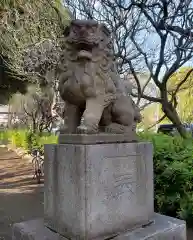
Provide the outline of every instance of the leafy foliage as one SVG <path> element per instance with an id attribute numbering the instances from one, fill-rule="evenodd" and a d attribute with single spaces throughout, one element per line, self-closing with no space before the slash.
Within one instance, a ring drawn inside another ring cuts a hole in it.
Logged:
<path id="1" fill-rule="evenodd" d="M 38 42 L 48 38 L 54 39 L 61 35 L 63 24 L 67 17 L 67 15 L 60 1 L 44 0 L 37 1 L 35 0 L 30 1 L 22 0 L 2 0 L 0 6 L 0 31 L 1 35 L 0 44 L 0 50 L 4 56 L 8 56 L 8 58 L 12 60 L 13 67 L 19 67 L 18 61 L 22 60 L 22 55 L 24 50 L 30 46 L 32 46 Z"/>
<path id="2" fill-rule="evenodd" d="M 57 137 L 53 135 L 48 134 L 42 135 L 37 134 L 39 133 L 33 133 L 28 130 L 11 130 L 9 131 L 1 131 L 0 134 L 0 141 L 4 143 L 9 143 L 16 147 L 20 147 L 28 151 L 29 152 L 31 152 L 32 149 L 37 149 L 41 151 L 43 154 L 44 150 L 44 144 L 50 143 L 49 144 L 53 143 L 57 143 Z"/>
<path id="3" fill-rule="evenodd" d="M 29 65 L 29 62 L 26 57 L 33 59 L 34 53 L 32 56 L 33 48 L 37 48 L 42 42 L 47 41 L 55 42 L 62 34 L 64 28 L 69 18 L 68 12 L 62 5 L 61 0 L 42 0 L 38 1 L 34 0 L 29 1 L 23 0 L 2 0 L 0 3 L 0 58 L 0 74 L 4 76 L 0 78 L 0 91 L 5 100 L 7 101 L 10 95 L 18 91 L 24 93 L 26 90 L 26 86 L 28 82 L 35 83 L 39 82 L 45 76 L 40 72 L 35 75 L 28 69 Z M 45 56 L 41 52 L 39 47 L 39 55 Z M 0 98 L 0 103 L 5 103 L 1 100 Z"/>
<path id="4" fill-rule="evenodd" d="M 12 114 L 10 120 L 10 124 L 11 122 L 12 126 L 17 125 L 21 126 L 30 128 L 32 132 L 42 132 L 46 130 L 51 131 L 54 123 L 56 122 L 56 117 L 52 112 L 53 97 L 53 93 L 52 89 L 48 87 L 44 89 L 34 85 L 29 85 L 28 88 L 28 92 L 24 95 L 18 93 L 12 96 L 10 100 L 11 110 Z"/>
<path id="5" fill-rule="evenodd" d="M 27 88 L 27 83 L 28 83 L 22 75 L 21 77 L 18 73 L 14 72 L 10 69 L 9 68 L 8 63 L 8 59 L 0 54 L 0 104 L 7 104 L 11 95 L 17 92 L 25 93 Z"/>
<path id="6" fill-rule="evenodd" d="M 174 92 L 176 92 L 177 110 L 182 121 L 183 122 L 187 122 L 191 123 L 193 119 L 193 113 L 192 109 L 193 99 L 193 68 L 187 67 L 182 67 L 176 72 L 175 72 L 169 80 L 168 84 L 169 88 L 169 93 Z"/>
<path id="7" fill-rule="evenodd" d="M 176 217 L 176 216 L 186 220 L 189 224 L 193 223 L 193 181 L 193 140 L 189 138 L 190 139 L 183 139 L 177 136 L 175 137 L 159 134 L 144 133 L 140 135 L 141 139 L 151 141 L 154 147 L 154 175 L 155 197 L 155 210 L 164 214 Z"/>

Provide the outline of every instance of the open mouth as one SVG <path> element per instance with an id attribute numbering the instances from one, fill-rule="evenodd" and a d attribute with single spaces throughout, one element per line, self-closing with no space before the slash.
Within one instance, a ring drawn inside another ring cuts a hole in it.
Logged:
<path id="1" fill-rule="evenodd" d="M 90 44 L 82 43 L 80 43 L 77 45 L 77 49 L 80 51 L 86 51 L 91 52 L 92 51 L 92 47 L 94 47 Z"/>
<path id="2" fill-rule="evenodd" d="M 84 43 L 79 43 L 77 46 L 78 54 L 78 58 L 90 60 L 92 59 L 92 47 L 94 47 L 90 44 Z"/>

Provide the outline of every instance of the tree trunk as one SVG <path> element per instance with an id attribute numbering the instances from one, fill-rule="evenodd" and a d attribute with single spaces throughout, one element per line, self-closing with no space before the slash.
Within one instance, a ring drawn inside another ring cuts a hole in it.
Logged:
<path id="1" fill-rule="evenodd" d="M 37 128 L 36 125 L 36 120 L 34 119 L 32 119 L 32 132 L 35 133 L 36 133 Z"/>
<path id="2" fill-rule="evenodd" d="M 168 118 L 176 127 L 178 131 L 183 138 L 186 138 L 187 136 L 186 131 L 181 121 L 175 108 L 172 104 L 172 103 L 167 102 L 163 102 L 162 105 L 162 109 L 165 114 Z"/>

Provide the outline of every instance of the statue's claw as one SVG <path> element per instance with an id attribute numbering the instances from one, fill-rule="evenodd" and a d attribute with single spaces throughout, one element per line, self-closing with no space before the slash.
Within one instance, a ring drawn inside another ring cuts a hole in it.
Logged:
<path id="1" fill-rule="evenodd" d="M 93 134 L 99 132 L 97 130 L 83 124 L 81 124 L 81 125 L 77 127 L 77 133 L 82 134 Z"/>

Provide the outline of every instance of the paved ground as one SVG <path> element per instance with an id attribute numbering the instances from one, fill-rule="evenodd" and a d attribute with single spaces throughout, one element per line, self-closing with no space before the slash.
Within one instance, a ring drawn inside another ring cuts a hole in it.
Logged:
<path id="1" fill-rule="evenodd" d="M 36 185 L 35 180 L 32 179 L 32 174 L 33 172 L 30 163 L 18 157 L 14 152 L 10 151 L 8 152 L 6 148 L 0 148 L 0 240 L 11 240 L 11 227 L 13 223 L 28 220 L 35 218 L 42 217 L 43 215 L 43 185 Z M 188 230 L 188 240 L 193 240 L 193 230 Z"/>
<path id="2" fill-rule="evenodd" d="M 32 175 L 33 171 L 30 163 L 18 157 L 14 152 L 10 151 L 8 152 L 6 148 L 0 148 L 0 240 L 11 240 L 11 227 L 13 223 L 27 220 L 43 216 L 43 185 L 37 185 L 34 179 L 32 179 Z"/>

